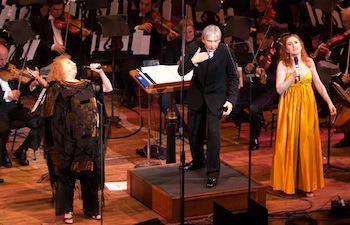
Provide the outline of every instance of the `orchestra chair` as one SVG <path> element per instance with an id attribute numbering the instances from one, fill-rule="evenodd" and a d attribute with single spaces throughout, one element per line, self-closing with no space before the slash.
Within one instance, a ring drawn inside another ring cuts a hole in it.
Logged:
<path id="1" fill-rule="evenodd" d="M 267 126 L 271 125 L 270 140 L 270 147 L 272 147 L 273 138 L 274 132 L 274 128 L 275 124 L 277 121 L 277 105 L 273 105 L 271 108 L 262 112 L 267 112 L 271 113 L 271 120 L 269 121 L 263 126 L 261 127 L 267 131 Z M 241 123 L 237 128 L 238 128 L 238 140 L 240 140 L 241 127 Z"/>
<path id="2" fill-rule="evenodd" d="M 11 151 L 13 152 L 14 151 L 14 147 L 16 140 L 17 135 L 22 135 L 26 137 L 29 134 L 20 129 L 26 127 L 26 123 L 22 121 L 16 120 L 12 120 L 10 124 L 10 129 L 12 130 L 12 134 L 11 132 L 10 136 L 13 136 Z M 34 160 L 36 160 L 36 150 L 34 150 Z"/>

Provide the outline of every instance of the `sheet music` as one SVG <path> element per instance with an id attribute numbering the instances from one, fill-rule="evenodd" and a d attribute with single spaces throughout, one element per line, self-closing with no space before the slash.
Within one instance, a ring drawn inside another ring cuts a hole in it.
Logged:
<path id="1" fill-rule="evenodd" d="M 163 83 L 176 82 L 180 82 L 182 78 L 181 77 L 178 73 L 178 65 L 158 65 L 154 66 L 142 67 L 141 69 L 143 73 L 147 73 L 157 84 Z M 185 75 L 184 80 L 191 80 L 193 75 L 193 70 L 191 71 Z"/>
<path id="2" fill-rule="evenodd" d="M 38 98 L 33 107 L 31 111 L 31 113 L 35 112 L 35 111 L 39 105 L 40 104 L 42 104 L 45 98 L 45 97 L 44 93 L 45 94 L 47 89 L 45 88 L 44 87 L 41 91 L 41 92 L 38 97 Z"/>
<path id="3" fill-rule="evenodd" d="M 132 50 L 134 55 L 149 55 L 150 45 L 150 35 L 143 35 L 144 31 L 140 30 L 138 30 L 134 32 L 133 37 L 132 46 Z"/>
<path id="4" fill-rule="evenodd" d="M 33 40 L 29 50 L 28 53 L 27 57 L 27 61 L 33 60 L 34 57 L 37 49 L 40 42 L 40 40 L 36 39 L 34 40 Z M 22 60 L 25 56 L 25 54 L 27 50 L 30 40 L 23 46 L 23 50 L 24 50 L 22 55 L 21 58 Z"/>

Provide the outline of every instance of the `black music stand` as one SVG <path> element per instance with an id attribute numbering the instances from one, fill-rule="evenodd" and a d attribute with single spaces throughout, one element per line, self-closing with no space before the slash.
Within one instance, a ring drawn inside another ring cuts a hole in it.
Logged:
<path id="1" fill-rule="evenodd" d="M 111 107 L 112 112 L 110 118 L 111 122 L 115 123 L 118 127 L 121 119 L 117 116 L 114 116 L 114 106 L 115 84 L 115 58 L 116 48 L 115 44 L 116 40 L 116 37 L 118 37 L 126 35 L 130 35 L 130 32 L 129 27 L 127 23 L 126 17 L 122 15 L 108 15 L 106 16 L 99 16 L 98 18 L 98 22 L 100 23 L 102 30 L 102 34 L 104 37 L 108 37 L 112 38 L 112 72 L 112 83 L 113 87 L 112 96 L 112 109 Z"/>
<path id="2" fill-rule="evenodd" d="M 86 0 L 85 3 L 85 9 L 88 10 L 94 10 L 104 8 L 109 8 L 111 3 L 110 4 L 110 0 L 97 0 L 99 1 L 93 0 Z"/>
<path id="3" fill-rule="evenodd" d="M 35 36 L 35 35 L 29 26 L 29 24 L 27 20 L 23 19 L 18 19 L 20 20 L 9 21 L 4 24 L 4 28 L 8 30 L 15 43 L 16 47 L 18 47 L 24 44 L 28 41 L 30 41 L 28 45 L 28 47 L 25 51 L 24 60 L 21 69 L 21 74 L 24 69 L 26 65 L 28 53 L 31 47 L 32 41 L 34 40 Z M 21 83 L 21 78 L 18 87 L 18 89 L 20 89 Z"/>
<path id="4" fill-rule="evenodd" d="M 313 5 L 312 7 L 315 8 L 321 9 L 323 11 L 329 13 L 330 17 L 329 22 L 330 20 L 330 34 L 329 38 L 333 37 L 332 36 L 333 30 L 333 18 L 332 14 L 336 6 L 339 1 L 340 0 L 314 0 Z"/>
<path id="5" fill-rule="evenodd" d="M 246 40 L 250 37 L 250 29 L 252 25 L 252 21 L 249 18 L 241 16 L 232 16 L 229 20 L 225 28 L 223 33 L 225 37 L 234 36 L 232 37 L 240 38 Z M 258 203 L 251 199 L 251 160 L 252 144 L 251 140 L 252 136 L 252 115 L 251 111 L 252 105 L 252 91 L 253 77 L 255 77 L 255 74 L 246 74 L 246 77 L 249 78 L 250 83 L 249 92 L 249 100 L 250 104 L 249 111 L 249 121 L 250 127 L 249 138 L 248 161 L 248 196 L 247 201 L 248 209 L 248 213 L 252 219 L 256 213 L 253 209 L 253 205 L 252 202 Z M 254 55 L 254 49 L 249 43 L 248 46 Z M 267 224 L 267 221 L 261 221 L 261 224 Z"/>

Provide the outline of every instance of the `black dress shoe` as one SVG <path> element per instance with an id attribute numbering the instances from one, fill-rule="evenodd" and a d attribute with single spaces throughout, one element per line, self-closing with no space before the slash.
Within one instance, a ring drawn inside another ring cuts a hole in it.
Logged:
<path id="1" fill-rule="evenodd" d="M 183 168 L 185 170 L 196 170 L 201 169 L 205 167 L 205 163 L 204 162 L 200 163 L 196 163 L 190 162 L 192 163 L 185 164 Z M 183 166 L 180 166 L 180 170 L 182 167 Z"/>
<path id="2" fill-rule="evenodd" d="M 214 187 L 218 184 L 217 183 L 218 178 L 216 177 L 210 178 L 212 177 L 208 177 L 206 185 L 209 189 L 210 188 Z"/>
<path id="3" fill-rule="evenodd" d="M 2 157 L 2 161 L 1 165 L 7 168 L 11 168 L 12 167 L 12 163 L 8 155 Z"/>
<path id="4" fill-rule="evenodd" d="M 254 139 L 252 143 L 251 149 L 254 150 L 255 150 L 259 149 L 259 143 L 258 139 Z"/>
<path id="5" fill-rule="evenodd" d="M 350 146 L 350 141 L 343 139 L 341 140 L 337 143 L 332 146 L 335 148 L 341 148 Z"/>
<path id="6" fill-rule="evenodd" d="M 0 179 L 0 183 L 3 183 L 4 181 L 1 177 Z"/>
<path id="7" fill-rule="evenodd" d="M 20 148 L 14 152 L 14 155 L 16 159 L 17 159 L 19 164 L 24 165 L 29 165 L 29 161 L 27 159 L 26 155 L 27 149 Z"/>

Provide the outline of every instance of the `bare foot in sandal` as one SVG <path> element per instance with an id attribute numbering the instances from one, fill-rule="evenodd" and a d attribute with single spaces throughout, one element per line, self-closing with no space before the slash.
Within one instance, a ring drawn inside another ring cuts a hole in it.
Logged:
<path id="1" fill-rule="evenodd" d="M 311 198 L 315 197 L 314 196 L 314 193 L 312 192 L 307 192 L 305 193 L 306 197 Z"/>
<path id="2" fill-rule="evenodd" d="M 68 212 L 70 213 L 65 213 L 64 216 L 64 222 L 67 224 L 73 224 L 74 220 L 73 222 L 73 212 Z"/>

